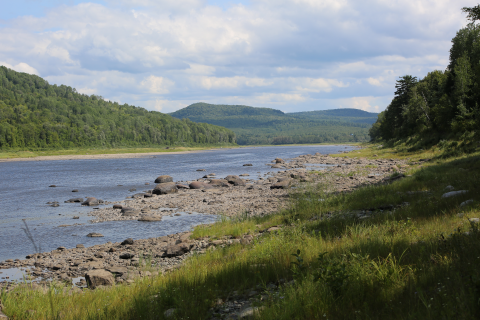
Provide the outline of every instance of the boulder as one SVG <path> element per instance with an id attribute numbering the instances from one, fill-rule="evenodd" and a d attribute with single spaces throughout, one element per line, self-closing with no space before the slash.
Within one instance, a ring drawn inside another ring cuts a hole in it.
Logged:
<path id="1" fill-rule="evenodd" d="M 134 254 L 130 253 L 124 253 L 120 255 L 119 258 L 122 259 L 130 259 L 134 257 Z"/>
<path id="2" fill-rule="evenodd" d="M 96 269 L 98 270 L 94 270 L 88 271 L 85 275 L 85 279 L 89 288 L 94 289 L 99 286 L 110 286 L 114 284 L 114 278 L 113 274 L 105 270 L 101 269 Z"/>
<path id="3" fill-rule="evenodd" d="M 114 206 L 113 204 L 113 209 L 123 209 L 123 206 L 119 204 L 115 204 Z"/>
<path id="4" fill-rule="evenodd" d="M 188 185 L 184 184 L 179 184 L 177 183 L 176 185 L 177 189 L 190 189 L 190 187 Z"/>
<path id="5" fill-rule="evenodd" d="M 128 273 L 128 269 L 126 267 L 116 266 L 111 266 L 113 267 L 106 268 L 106 270 L 114 274 L 117 274 L 121 276 Z"/>
<path id="6" fill-rule="evenodd" d="M 275 161 L 275 163 L 279 164 L 280 163 L 284 163 L 284 160 L 280 158 L 276 158 Z"/>
<path id="7" fill-rule="evenodd" d="M 291 181 L 289 178 L 288 180 L 284 180 L 276 183 L 270 186 L 270 189 L 287 189 L 290 185 Z"/>
<path id="8" fill-rule="evenodd" d="M 94 197 L 88 197 L 85 201 L 81 203 L 81 205 L 90 206 L 94 206 L 100 204 L 100 201 Z"/>
<path id="9" fill-rule="evenodd" d="M 227 180 L 223 179 L 211 179 L 209 185 L 214 186 L 228 187 L 230 186 Z"/>
<path id="10" fill-rule="evenodd" d="M 246 186 L 246 184 L 245 180 L 241 179 L 237 179 L 233 181 L 234 186 Z"/>
<path id="11" fill-rule="evenodd" d="M 454 191 L 448 192 L 442 195 L 442 198 L 446 198 L 454 196 L 456 196 L 467 193 L 469 191 L 467 190 L 461 190 L 459 191 Z"/>
<path id="12" fill-rule="evenodd" d="M 156 185 L 152 192 L 154 194 L 160 195 L 164 194 L 168 194 L 177 193 L 178 191 L 176 184 L 173 182 L 167 182 L 163 183 L 160 183 Z"/>
<path id="13" fill-rule="evenodd" d="M 104 237 L 102 234 L 93 232 L 94 233 L 91 233 L 87 234 L 87 237 Z"/>
<path id="14" fill-rule="evenodd" d="M 72 192 L 79 192 L 79 190 L 77 189 L 73 189 Z"/>
<path id="15" fill-rule="evenodd" d="M 63 202 L 68 203 L 80 203 L 84 201 L 84 199 L 82 198 L 72 198 Z"/>
<path id="16" fill-rule="evenodd" d="M 193 244 L 181 243 L 180 244 L 172 245 L 171 245 L 166 248 L 165 255 L 167 257 L 171 257 L 180 256 L 190 251 L 190 250 L 193 246 Z"/>
<path id="17" fill-rule="evenodd" d="M 214 187 L 210 185 L 203 182 L 197 181 L 193 181 L 193 182 L 189 184 L 190 189 L 209 189 Z"/>
<path id="18" fill-rule="evenodd" d="M 122 245 L 132 245 L 134 244 L 134 240 L 132 238 L 128 238 L 124 240 L 121 244 Z"/>
<path id="19" fill-rule="evenodd" d="M 239 179 L 239 176 L 237 175 L 227 175 L 229 176 L 225 177 L 225 181 L 226 179 L 229 183 L 233 184 L 235 180 Z"/>
<path id="20" fill-rule="evenodd" d="M 206 169 L 198 169 L 195 171 L 206 171 Z"/>
<path id="21" fill-rule="evenodd" d="M 244 166 L 253 166 L 253 164 L 249 163 L 247 164 L 242 165 Z"/>
<path id="22" fill-rule="evenodd" d="M 137 220 L 139 221 L 150 222 L 157 221 L 161 221 L 162 219 L 162 217 L 160 216 L 148 215 L 144 215 Z"/>
<path id="23" fill-rule="evenodd" d="M 155 183 L 162 183 L 173 182 L 173 178 L 170 176 L 166 175 L 162 175 L 158 177 L 157 177 L 155 181 Z"/>

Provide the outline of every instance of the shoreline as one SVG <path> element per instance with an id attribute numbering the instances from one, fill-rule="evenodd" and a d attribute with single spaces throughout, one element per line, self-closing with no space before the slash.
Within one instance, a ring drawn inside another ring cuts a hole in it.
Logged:
<path id="1" fill-rule="evenodd" d="M 387 183 L 395 178 L 389 176 L 394 172 L 403 172 L 407 166 L 405 160 L 359 158 L 352 154 L 348 157 L 323 155 L 319 153 L 313 155 L 303 155 L 284 161 L 266 164 L 285 170 L 274 173 L 271 177 L 258 180 L 245 180 L 240 177 L 235 178 L 236 183 L 223 183 L 214 177 L 195 180 L 208 186 L 201 189 L 192 189 L 182 188 L 174 193 L 135 198 L 128 201 L 128 210 L 118 210 L 111 207 L 93 211 L 88 215 L 94 216 L 94 222 L 141 219 L 147 216 L 157 222 L 162 216 L 174 214 L 176 210 L 187 213 L 193 209 L 197 212 L 233 216 L 245 213 L 250 216 L 260 216 L 276 213 L 287 205 L 290 191 L 290 187 L 307 183 L 312 185 L 325 184 L 331 188 L 327 192 L 348 192 L 366 185 L 380 183 Z M 42 278 L 41 284 L 51 279 L 59 281 L 70 281 L 81 278 L 90 270 L 103 269 L 113 273 L 119 273 L 118 282 L 130 283 L 134 277 L 152 276 L 152 273 L 143 273 L 141 262 L 146 260 L 145 252 L 151 252 L 150 257 L 158 273 L 173 269 L 194 252 L 205 253 L 206 248 L 243 242 L 250 242 L 253 238 L 245 239 L 246 235 L 236 238 L 217 240 L 208 238 L 190 239 L 191 232 L 186 231 L 157 238 L 141 239 L 133 240 L 129 243 L 107 243 L 86 247 L 79 243 L 76 248 L 69 249 L 62 247 L 49 252 L 29 254 L 26 259 L 6 260 L 0 262 L 0 272 L 4 269 L 20 268 L 29 269 L 32 276 Z M 328 169 L 320 172 L 314 168 L 307 169 L 308 164 L 328 165 Z M 1 279 L 0 287 L 13 287 L 14 283 Z M 171 208 L 168 211 L 161 208 Z"/>
<path id="2" fill-rule="evenodd" d="M 38 161 L 46 161 L 69 160 L 88 160 L 111 159 L 138 158 L 150 157 L 169 154 L 183 154 L 203 152 L 213 151 L 218 149 L 204 149 L 200 150 L 173 151 L 157 152 L 135 153 L 123 153 L 105 154 L 101 154 L 69 155 L 59 155 L 39 156 L 28 158 L 0 158 L 0 163 L 3 162 Z"/>
<path id="3" fill-rule="evenodd" d="M 175 150 L 175 148 L 169 149 L 165 149 L 165 151 L 141 152 L 134 152 L 130 153 L 126 152 L 116 153 L 111 153 L 89 154 L 51 155 L 28 157 L 18 157 L 0 158 L 0 163 L 5 162 L 44 161 L 71 160 L 88 160 L 111 159 L 117 159 L 138 158 L 151 157 L 168 154 L 183 154 L 205 152 L 213 151 L 221 149 L 234 149 L 247 148 L 270 147 L 304 146 L 348 146 L 359 147 L 359 143 L 322 143 L 320 144 L 299 144 L 277 145 L 241 145 L 215 148 L 213 147 L 195 150 L 173 151 L 166 151 L 169 150 Z M 28 151 L 17 151 L 20 152 L 30 152 Z"/>

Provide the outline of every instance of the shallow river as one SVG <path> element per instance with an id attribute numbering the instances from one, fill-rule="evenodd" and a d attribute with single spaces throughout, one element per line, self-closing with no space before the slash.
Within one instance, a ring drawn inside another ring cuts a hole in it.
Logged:
<path id="1" fill-rule="evenodd" d="M 151 189 L 157 176 L 166 174 L 172 176 L 175 181 L 186 181 L 200 178 L 207 173 L 214 173 L 220 178 L 230 174 L 250 174 L 250 179 L 256 179 L 266 173 L 278 170 L 265 165 L 277 157 L 288 159 L 304 154 L 313 154 L 317 152 L 327 154 L 351 150 L 350 146 L 284 146 L 280 147 L 259 147 L 217 150 L 183 154 L 168 154 L 128 159 L 74 160 L 0 162 L 0 260 L 20 258 L 35 252 L 34 242 L 41 252 L 50 251 L 60 246 L 71 248 L 80 243 L 89 246 L 96 244 L 121 241 L 127 238 L 140 239 L 165 235 L 189 230 L 196 224 L 215 222 L 216 216 L 200 214 L 183 214 L 178 217 L 167 217 L 158 222 L 119 221 L 90 224 L 88 214 L 92 207 L 81 207 L 79 203 L 66 204 L 65 200 L 78 197 L 94 197 L 108 201 L 123 200 L 129 195 Z M 89 238 L 85 236 L 91 232 L 103 233 L 104 238 Z M 33 242 L 26 236 L 24 220 L 31 232 Z M 59 201 L 60 207 L 52 207 L 45 203 Z M 81 225 L 66 227 L 57 227 L 61 225 L 76 223 Z M 252 163 L 252 167 L 242 167 L 247 163 Z M 197 172 L 196 169 L 206 169 L 206 172 Z M 73 216 L 80 216 L 79 220 L 72 220 Z M 79 189 L 78 193 L 72 193 L 72 189 Z M 55 189 L 48 185 L 56 185 Z"/>

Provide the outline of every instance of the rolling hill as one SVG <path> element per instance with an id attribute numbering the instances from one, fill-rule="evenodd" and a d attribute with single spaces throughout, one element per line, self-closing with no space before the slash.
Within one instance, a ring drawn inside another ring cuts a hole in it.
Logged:
<path id="1" fill-rule="evenodd" d="M 316 143 L 355 142 L 369 140 L 368 131 L 377 118 L 377 114 L 355 109 L 339 109 L 319 111 L 288 113 L 268 108 L 258 108 L 240 105 L 216 105 L 204 103 L 196 103 L 170 114 L 174 117 L 181 119 L 188 119 L 195 122 L 207 123 L 225 127 L 235 132 L 238 144 L 244 145 L 267 144 Z"/>
<path id="2" fill-rule="evenodd" d="M 80 94 L 73 88 L 63 85 L 51 85 L 45 80 L 37 76 L 19 72 L 0 66 L 0 150 L 19 149 L 25 150 L 74 148 L 79 147 L 168 146 L 225 145 L 236 144 L 235 133 L 225 128 L 209 124 L 177 119 L 169 115 L 125 104 L 121 105 L 116 102 L 107 101 L 100 96 Z"/>

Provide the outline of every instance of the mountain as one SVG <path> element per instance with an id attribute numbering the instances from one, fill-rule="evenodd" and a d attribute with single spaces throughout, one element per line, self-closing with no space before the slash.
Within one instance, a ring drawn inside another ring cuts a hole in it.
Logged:
<path id="1" fill-rule="evenodd" d="M 216 105 L 204 103 L 196 103 L 170 114 L 174 117 L 181 119 L 188 119 L 195 122 L 206 123 L 222 126 L 230 129 L 236 133 L 238 144 L 244 145 L 263 144 L 317 143 L 332 142 L 344 142 L 365 141 L 369 140 L 368 131 L 372 123 L 376 121 L 377 114 L 355 109 L 340 109 L 320 111 L 285 113 L 279 110 L 267 108 L 258 108 L 240 105 Z"/>
<path id="2" fill-rule="evenodd" d="M 236 144 L 235 133 L 226 128 L 204 123 L 196 123 L 189 120 L 180 120 L 168 115 L 125 104 L 121 105 L 116 102 L 106 101 L 101 96 L 80 94 L 73 88 L 63 85 L 51 85 L 45 80 L 38 76 L 17 72 L 0 65 L 0 150 L 18 149 L 31 150 L 42 148 L 56 149 L 78 147 L 165 146 L 183 146 L 225 144 Z"/>

